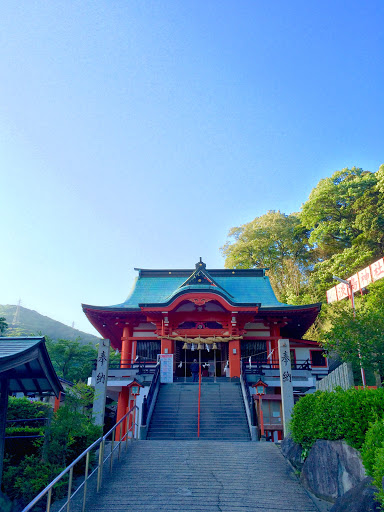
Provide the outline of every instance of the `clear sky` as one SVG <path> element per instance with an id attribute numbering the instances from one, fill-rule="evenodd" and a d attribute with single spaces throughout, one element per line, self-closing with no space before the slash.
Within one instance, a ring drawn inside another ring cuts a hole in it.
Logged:
<path id="1" fill-rule="evenodd" d="M 2 0 L 0 7 L 0 211 L 1 217 L 0 304 L 20 304 L 80 329 L 95 332 L 81 311 L 81 303 L 108 305 L 120 303 L 127 297 L 136 274 L 132 268 L 192 268 L 201 255 L 209 268 L 221 268 L 225 264 L 220 251 L 230 229 L 272 209 L 290 213 L 299 209 L 319 180 L 344 167 L 355 165 L 374 172 L 384 161 L 383 121 L 384 117 L 384 2 L 380 0 L 265 1 L 257 0 L 52 0 Z"/>

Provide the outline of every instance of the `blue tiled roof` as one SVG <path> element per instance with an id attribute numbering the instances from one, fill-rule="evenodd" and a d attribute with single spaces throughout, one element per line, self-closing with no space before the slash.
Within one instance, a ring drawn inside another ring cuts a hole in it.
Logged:
<path id="1" fill-rule="evenodd" d="M 13 356 L 21 354 L 32 347 L 40 345 L 42 338 L 33 337 L 27 338 L 19 337 L 21 338 L 14 338 L 0 337 L 0 358 L 4 358 Z"/>
<path id="2" fill-rule="evenodd" d="M 58 398 L 59 392 L 63 390 L 52 364 L 45 346 L 45 341 L 44 337 L 18 337 L 12 338 L 0 337 L 0 374 L 6 375 L 9 380 L 9 388 L 12 393 L 21 392 L 38 392 L 39 394 L 53 391 Z"/>
<path id="3" fill-rule="evenodd" d="M 285 307 L 286 305 L 281 303 L 277 300 L 273 291 L 268 277 L 263 275 L 233 275 L 228 270 L 228 275 L 215 276 L 212 272 L 215 282 L 223 289 L 204 284 L 179 288 L 186 280 L 185 275 L 165 275 L 166 271 L 161 275 L 146 275 L 144 271 L 136 279 L 132 290 L 125 302 L 109 307 L 112 308 L 120 308 L 135 309 L 139 308 L 139 304 L 147 304 L 166 303 L 174 296 L 182 291 L 199 290 L 216 292 L 228 297 L 232 303 L 247 304 L 261 304 L 261 307 Z M 221 275 L 227 272 L 222 270 Z"/>

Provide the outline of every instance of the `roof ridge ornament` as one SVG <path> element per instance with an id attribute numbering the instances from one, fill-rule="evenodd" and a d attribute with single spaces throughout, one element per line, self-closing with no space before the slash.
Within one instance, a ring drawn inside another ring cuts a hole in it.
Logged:
<path id="1" fill-rule="evenodd" d="M 200 261 L 195 264 L 195 268 L 198 269 L 206 269 L 206 264 L 202 261 L 202 257 L 200 257 Z"/>
<path id="2" fill-rule="evenodd" d="M 192 273 L 177 289 L 181 289 L 187 286 L 193 286 L 208 285 L 213 287 L 211 288 L 221 289 L 227 295 L 230 297 L 234 297 L 226 290 L 216 281 L 212 277 L 209 272 L 206 268 L 206 264 L 203 262 L 200 256 L 200 261 L 195 264 L 196 268 Z"/>

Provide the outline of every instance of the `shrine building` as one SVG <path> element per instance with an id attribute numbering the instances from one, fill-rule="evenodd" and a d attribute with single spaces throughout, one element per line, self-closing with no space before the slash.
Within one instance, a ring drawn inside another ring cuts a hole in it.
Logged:
<path id="1" fill-rule="evenodd" d="M 160 354 L 173 355 L 173 382 L 192 382 L 191 365 L 196 358 L 201 367 L 203 381 L 236 381 L 242 374 L 246 375 L 250 393 L 254 392 L 252 385 L 261 377 L 267 388 L 263 404 L 265 428 L 272 433 L 279 431 L 280 385 L 277 377 L 279 364 L 277 346 L 279 338 L 289 340 L 294 394 L 298 396 L 314 390 L 316 381 L 328 373 L 327 363 L 322 350 L 315 341 L 302 339 L 319 314 L 321 304 L 291 305 L 280 303 L 275 296 L 265 269 L 207 269 L 201 258 L 193 270 L 166 269 L 162 270 L 136 269 L 138 274 L 131 292 L 125 302 L 111 306 L 99 306 L 83 305 L 83 311 L 102 337 L 110 340 L 112 349 L 120 351 L 121 356 L 119 384 L 115 384 L 118 376 L 109 377 L 108 386 L 118 390 L 118 420 L 127 408 L 130 398 L 127 389 L 139 372 L 134 368 L 155 365 Z M 124 385 L 123 373 L 128 380 Z M 281 433 L 273 438 L 282 438 Z"/>

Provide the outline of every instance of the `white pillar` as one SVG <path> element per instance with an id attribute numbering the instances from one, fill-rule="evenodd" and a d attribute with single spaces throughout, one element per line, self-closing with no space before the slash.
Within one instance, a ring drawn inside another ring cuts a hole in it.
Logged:
<path id="1" fill-rule="evenodd" d="M 110 341 L 106 339 L 102 339 L 99 344 L 97 363 L 95 379 L 95 390 L 93 406 L 93 412 L 92 412 L 96 425 L 104 426 L 105 405 L 107 388 L 108 372 L 110 353 Z"/>
<path id="2" fill-rule="evenodd" d="M 292 376 L 290 350 L 290 344 L 288 339 L 280 339 L 278 343 L 280 377 L 280 381 L 282 401 L 283 424 L 284 436 L 288 435 L 287 429 L 291 416 L 294 404 L 293 391 Z"/>

